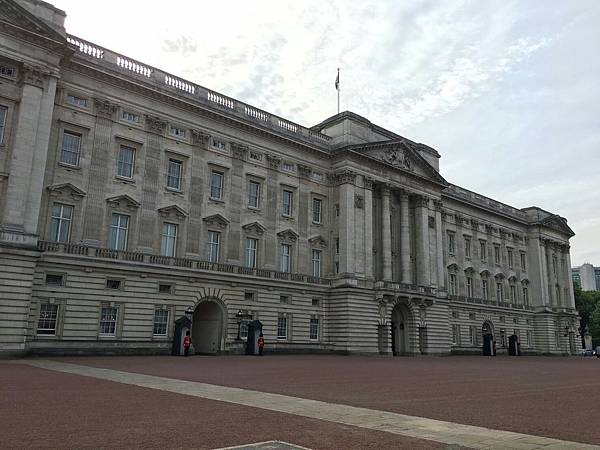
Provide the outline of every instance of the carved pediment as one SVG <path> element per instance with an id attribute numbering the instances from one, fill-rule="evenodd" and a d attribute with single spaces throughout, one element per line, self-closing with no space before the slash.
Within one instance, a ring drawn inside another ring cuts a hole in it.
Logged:
<path id="1" fill-rule="evenodd" d="M 54 185 L 46 187 L 51 197 L 66 196 L 70 196 L 77 201 L 87 194 L 82 190 L 70 183 L 63 183 L 61 184 Z"/>
<path id="2" fill-rule="evenodd" d="M 120 195 L 106 199 L 106 202 L 113 208 L 125 208 L 131 210 L 137 209 L 140 205 L 140 203 L 131 197 L 127 195 Z"/>
<path id="3" fill-rule="evenodd" d="M 242 226 L 242 229 L 248 234 L 263 235 L 266 230 L 266 229 L 263 225 L 258 222 L 252 222 Z"/>
<path id="4" fill-rule="evenodd" d="M 203 218 L 203 220 L 208 226 L 215 227 L 221 229 L 225 229 L 230 222 L 230 221 L 223 216 L 219 214 L 215 214 L 210 216 Z"/>
<path id="5" fill-rule="evenodd" d="M 459 269 L 458 265 L 455 263 L 453 263 L 449 265 L 448 264 L 447 268 L 449 271 L 454 272 L 458 271 Z"/>
<path id="6" fill-rule="evenodd" d="M 574 231 L 568 226 L 566 219 L 558 215 L 551 215 L 545 219 L 540 222 L 543 226 L 545 226 L 554 230 L 565 234 L 571 237 L 575 235 Z"/>
<path id="7" fill-rule="evenodd" d="M 318 235 L 318 236 L 311 237 L 308 241 L 313 247 L 326 248 L 327 246 L 327 242 L 322 236 Z"/>
<path id="8" fill-rule="evenodd" d="M 501 272 L 497 272 L 494 274 L 494 278 L 499 279 L 497 280 L 501 280 L 505 278 L 505 275 Z"/>
<path id="9" fill-rule="evenodd" d="M 278 238 L 281 240 L 285 242 L 289 242 L 291 243 L 296 242 L 299 236 L 294 230 L 290 229 L 286 229 L 277 233 Z"/>
<path id="10" fill-rule="evenodd" d="M 480 272 L 480 274 L 481 278 L 485 278 L 489 277 L 490 273 L 487 269 L 485 269 Z"/>
<path id="11" fill-rule="evenodd" d="M 464 269 L 464 272 L 469 275 L 473 274 L 475 272 L 473 267 L 471 266 L 469 266 Z"/>
<path id="12" fill-rule="evenodd" d="M 164 218 L 175 218 L 180 220 L 185 219 L 188 215 L 188 213 L 177 205 L 171 205 L 158 209 L 159 215 Z"/>

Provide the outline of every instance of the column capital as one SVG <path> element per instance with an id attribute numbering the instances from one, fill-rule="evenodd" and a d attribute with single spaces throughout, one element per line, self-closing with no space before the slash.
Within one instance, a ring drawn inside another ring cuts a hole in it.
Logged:
<path id="1" fill-rule="evenodd" d="M 198 130 L 192 129 L 191 132 L 192 140 L 192 144 L 197 145 L 205 146 L 207 145 L 209 141 L 211 136 L 208 134 Z"/>
<path id="2" fill-rule="evenodd" d="M 28 64 L 24 64 L 22 71 L 22 83 L 38 87 L 43 88 L 45 79 L 50 75 L 50 72 L 46 69 L 42 67 Z"/>
<path id="3" fill-rule="evenodd" d="M 443 207 L 443 203 L 441 200 L 435 199 L 433 201 L 435 210 L 441 212 Z"/>
<path id="4" fill-rule="evenodd" d="M 381 192 L 383 196 L 385 196 L 389 197 L 391 194 L 392 190 L 392 186 L 388 183 L 385 183 L 381 184 Z"/>
<path id="5" fill-rule="evenodd" d="M 232 150 L 232 154 L 234 158 L 244 161 L 246 159 L 246 155 L 248 151 L 248 146 L 235 142 L 231 142 L 230 145 Z"/>
<path id="6" fill-rule="evenodd" d="M 303 178 L 308 179 L 310 178 L 312 173 L 312 169 L 311 167 L 306 165 L 298 164 L 297 167 L 299 175 Z"/>
<path id="7" fill-rule="evenodd" d="M 342 171 L 334 173 L 329 176 L 331 183 L 337 186 L 343 184 L 354 184 L 356 180 L 357 173 L 351 170 L 347 169 Z"/>
<path id="8" fill-rule="evenodd" d="M 154 117 L 147 115 L 146 116 L 146 124 L 149 131 L 153 131 L 157 133 L 161 134 L 165 131 L 167 124 L 167 122 L 158 117 Z"/>
<path id="9" fill-rule="evenodd" d="M 415 198 L 415 202 L 416 206 L 426 208 L 428 208 L 430 198 L 424 195 L 416 195 Z"/>
<path id="10" fill-rule="evenodd" d="M 103 117 L 108 118 L 112 118 L 113 114 L 116 112 L 118 107 L 117 104 L 111 102 L 105 99 L 94 98 L 94 105 L 96 110 L 96 114 Z"/>
<path id="11" fill-rule="evenodd" d="M 363 176 L 364 184 L 365 189 L 372 190 L 373 190 L 375 182 L 375 180 L 369 177 Z"/>
<path id="12" fill-rule="evenodd" d="M 267 161 L 270 168 L 275 169 L 279 168 L 279 167 L 281 163 L 281 158 L 276 155 L 266 153 L 266 157 Z"/>

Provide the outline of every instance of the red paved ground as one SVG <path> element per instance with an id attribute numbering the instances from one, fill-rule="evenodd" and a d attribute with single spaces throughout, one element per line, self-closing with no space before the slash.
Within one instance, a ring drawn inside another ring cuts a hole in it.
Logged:
<path id="1" fill-rule="evenodd" d="M 175 357 L 131 357 L 71 358 L 63 360 L 81 364 L 244 388 L 379 409 L 461 423 L 595 444 L 600 444 L 600 428 L 597 421 L 600 416 L 600 358 L 501 357 L 394 358 L 294 355 L 255 357 L 236 356 L 179 358 Z"/>
<path id="2" fill-rule="evenodd" d="M 284 414 L 105 381 L 14 364 L 0 363 L 0 448 L 20 449 L 45 448 L 109 449 L 132 448 L 187 448 L 194 449 L 222 447 L 269 440 L 281 440 L 316 449 L 437 449 L 445 446 L 433 442 L 406 438 L 388 433 L 372 431 Z"/>

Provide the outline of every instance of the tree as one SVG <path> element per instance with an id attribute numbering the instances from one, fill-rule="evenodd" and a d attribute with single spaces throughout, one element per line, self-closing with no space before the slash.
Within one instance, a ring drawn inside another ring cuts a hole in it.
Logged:
<path id="1" fill-rule="evenodd" d="M 590 318 L 589 330 L 592 337 L 593 347 L 600 346 L 600 302 L 599 302 Z"/>
<path id="2" fill-rule="evenodd" d="M 600 345 L 600 292 L 594 291 L 583 291 L 578 283 L 574 283 L 575 302 L 576 308 L 580 316 L 580 330 L 582 338 L 582 343 L 584 346 L 583 337 L 586 329 L 592 336 L 594 345 Z"/>

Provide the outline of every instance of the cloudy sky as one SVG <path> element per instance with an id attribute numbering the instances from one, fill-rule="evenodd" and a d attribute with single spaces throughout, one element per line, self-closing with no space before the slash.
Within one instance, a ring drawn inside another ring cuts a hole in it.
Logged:
<path id="1" fill-rule="evenodd" d="M 341 67 L 341 109 L 356 112 L 373 122 L 409 138 L 433 146 L 441 153 L 441 173 L 451 182 L 520 208 L 535 205 L 566 217 L 578 236 L 572 239 L 572 261 L 575 266 L 587 261 L 600 266 L 600 0 L 460 1 L 449 0 L 307 1 L 265 0 L 225 1 L 103 1 L 101 7 L 77 0 L 49 0 L 68 14 L 66 31 L 309 127 L 336 113 L 335 73 Z"/>

